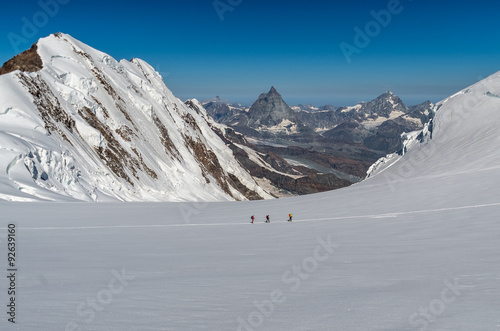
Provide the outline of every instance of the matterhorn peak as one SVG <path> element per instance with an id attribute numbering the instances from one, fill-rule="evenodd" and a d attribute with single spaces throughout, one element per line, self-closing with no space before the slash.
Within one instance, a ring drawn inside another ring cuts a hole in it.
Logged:
<path id="1" fill-rule="evenodd" d="M 295 115 L 292 109 L 285 102 L 274 86 L 273 85 L 268 93 L 262 93 L 249 110 L 250 120 L 250 124 L 257 127 L 262 125 L 267 126 L 274 126 L 280 124 L 284 119 L 293 122 L 297 121 Z"/>
<path id="2" fill-rule="evenodd" d="M 280 95 L 279 94 L 275 87 L 273 85 L 268 93 L 269 94 L 276 94 Z"/>

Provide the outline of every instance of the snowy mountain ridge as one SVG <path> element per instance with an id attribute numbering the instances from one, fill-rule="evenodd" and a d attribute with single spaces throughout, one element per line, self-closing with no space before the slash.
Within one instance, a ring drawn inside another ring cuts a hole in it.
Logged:
<path id="1" fill-rule="evenodd" d="M 500 100 L 494 95 L 500 93 L 500 71 L 458 92 L 434 105 L 435 117 L 420 130 L 407 134 L 405 141 L 402 155 L 391 154 L 377 161 L 370 169 L 367 177 L 375 177 L 388 169 L 398 162 L 404 163 L 399 168 L 399 174 L 394 171 L 389 176 L 399 176 L 403 178 L 415 173 L 430 175 L 434 173 L 441 173 L 458 174 L 466 172 L 476 172 L 500 167 L 499 155 L 496 151 L 500 137 L 495 132 L 498 125 L 498 110 L 500 106 Z"/>
<path id="2" fill-rule="evenodd" d="M 164 83 L 161 77 L 150 65 L 139 59 L 117 61 L 108 55 L 92 48 L 65 34 L 60 33 L 41 39 L 29 50 L 8 61 L 0 71 L 0 166 L 3 172 L 0 178 L 2 189 L 0 199 L 17 201 L 62 200 L 107 201 L 185 201 L 244 200 L 248 198 L 271 198 L 236 160 L 231 151 L 210 127 L 215 124 L 198 101 L 190 100 L 185 104 L 174 96 Z"/>

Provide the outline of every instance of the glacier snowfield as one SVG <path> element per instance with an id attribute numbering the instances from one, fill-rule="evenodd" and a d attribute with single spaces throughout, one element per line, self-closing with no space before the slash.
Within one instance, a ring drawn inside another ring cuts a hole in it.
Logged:
<path id="1" fill-rule="evenodd" d="M 6 314 L 1 317 L 2 329 L 23 330 L 464 330 L 498 330 L 500 314 L 500 258 L 498 252 L 500 238 L 498 189 L 499 181 L 493 170 L 461 176 L 460 182 L 452 176 L 414 181 L 403 190 L 387 190 L 388 185 L 366 182 L 344 190 L 298 198 L 262 202 L 109 204 L 67 203 L 2 203 L 2 246 L 5 246 L 7 223 L 17 224 L 18 264 L 17 325 L 9 325 Z M 464 198 L 456 194 L 464 183 L 474 182 L 485 176 L 489 177 L 488 185 L 478 190 L 472 185 Z M 6 279 L 1 284 L 0 299 L 6 304 Z M 288 212 L 294 212 L 294 222 L 285 222 Z M 271 215 L 271 224 L 263 223 L 267 213 Z M 252 213 L 256 215 L 256 224 L 249 224 Z"/>
<path id="2" fill-rule="evenodd" d="M 433 140 L 413 147 L 406 155 L 372 177 L 348 188 L 320 194 L 271 201 L 202 203 L 2 203 L 2 242 L 9 222 L 17 224 L 19 276 L 18 313 L 16 326 L 9 325 L 6 314 L 2 318 L 2 328 L 22 330 L 497 330 L 500 323 L 500 253 L 500 198 L 499 153 L 489 147 L 496 134 L 487 127 L 469 144 L 453 147 L 462 132 L 457 130 L 445 141 L 438 140 L 444 125 L 437 125 Z M 6 284 L 3 280 L 0 299 L 6 303 Z M 436 121 L 446 121 L 447 110 L 443 108 Z M 464 115 L 469 127 L 473 125 L 471 112 Z M 468 163 L 452 161 L 468 156 L 474 156 Z M 294 216 L 293 223 L 285 222 L 290 211 Z M 264 223 L 266 213 L 271 216 L 271 224 Z M 256 215 L 256 224 L 250 224 L 250 215 Z"/>

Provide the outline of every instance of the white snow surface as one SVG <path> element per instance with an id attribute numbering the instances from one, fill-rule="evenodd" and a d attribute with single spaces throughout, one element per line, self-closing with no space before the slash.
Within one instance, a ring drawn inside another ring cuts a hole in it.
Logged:
<path id="1" fill-rule="evenodd" d="M 22 73 L 18 71 L 0 76 L 0 199 L 14 201 L 65 201 L 72 200 L 97 201 L 198 201 L 245 200 L 243 194 L 230 186 L 231 195 L 224 191 L 210 174 L 205 174 L 192 149 L 186 145 L 186 137 L 199 142 L 216 156 L 224 173 L 234 175 L 248 188 L 258 193 L 265 198 L 271 198 L 239 164 L 228 147 L 211 129 L 209 124 L 215 124 L 198 101 L 191 100 L 200 110 L 195 111 L 176 98 L 165 85 L 160 75 L 147 63 L 138 59 L 117 61 L 111 57 L 65 34 L 39 39 L 38 52 L 43 62 L 43 70 L 33 73 Z M 73 130 L 69 130 L 61 123 L 56 123 L 58 129 L 67 136 L 68 140 L 55 132 L 49 134 L 28 90 L 21 81 L 20 77 L 37 78 L 47 85 L 61 106 L 75 122 Z M 86 121 L 79 112 L 86 107 L 109 129 L 109 133 L 130 157 L 119 157 L 123 162 L 136 168 L 136 173 L 124 166 L 124 174 L 130 178 L 131 183 L 116 174 L 99 156 L 95 150 L 101 148 L 106 149 L 109 145 L 102 133 Z M 177 151 L 167 153 L 161 138 L 161 133 L 154 121 L 155 117 L 162 123 Z M 102 84 L 96 72 L 100 72 L 113 91 Z M 149 174 L 146 167 L 156 173 L 157 179 Z M 189 125 L 186 116 L 194 120 L 195 125 Z M 120 134 L 118 129 L 129 134 Z M 45 172 L 45 179 L 40 178 Z"/>
<path id="2" fill-rule="evenodd" d="M 442 102 L 434 120 L 433 137 L 414 145 L 392 164 L 363 182 L 336 191 L 293 198 L 252 202 L 175 203 L 27 203 L 0 202 L 2 214 L 0 225 L 2 265 L 6 266 L 6 225 L 13 222 L 17 227 L 17 317 L 15 325 L 9 323 L 5 312 L 0 319 L 1 330 L 397 330 L 497 330 L 500 325 L 500 257 L 498 250 L 500 239 L 500 138 L 498 134 L 500 99 L 486 96 L 485 91 L 500 95 L 500 72 Z M 8 279 L 0 280 L 0 301 L 6 311 Z M 294 217 L 292 224 L 285 221 L 291 211 Z M 271 216 L 271 224 L 263 223 L 266 214 Z M 249 224 L 251 214 L 256 216 L 256 224 Z"/>

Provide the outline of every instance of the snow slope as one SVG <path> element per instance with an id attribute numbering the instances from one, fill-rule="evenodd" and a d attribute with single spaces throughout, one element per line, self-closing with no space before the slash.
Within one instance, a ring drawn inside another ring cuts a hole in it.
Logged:
<path id="1" fill-rule="evenodd" d="M 29 72 L 16 71 L 0 76 L 0 182 L 2 186 L 0 199 L 18 201 L 67 200 L 102 201 L 191 201 L 244 200 L 249 191 L 263 198 L 271 198 L 238 163 L 227 146 L 210 128 L 213 122 L 199 102 L 192 100 L 185 104 L 175 97 L 165 85 L 160 75 L 147 63 L 138 59 L 117 61 L 108 55 L 92 48 L 65 34 L 56 34 L 40 40 L 34 49 L 43 63 L 41 71 Z"/>
<path id="2" fill-rule="evenodd" d="M 498 132 L 500 99 L 488 96 L 485 92 L 500 94 L 500 72 L 440 103 L 430 140 L 430 132 L 398 159 L 368 179 L 345 189 L 294 198 L 252 202 L 180 203 L 109 203 L 92 205 L 73 203 L 35 203 L 27 204 L 0 202 L 1 256 L 5 256 L 7 223 L 16 223 L 18 230 L 18 312 L 16 325 L 9 324 L 5 313 L 0 319 L 2 330 L 353 330 L 498 330 L 500 323 L 500 257 L 498 250 L 500 239 L 500 157 Z M 7 303 L 7 282 L 0 279 L 0 302 Z M 290 211 L 295 216 L 292 223 L 284 221 Z M 271 224 L 263 223 L 266 213 L 271 216 Z M 256 216 L 256 224 L 249 224 L 251 214 Z"/>

